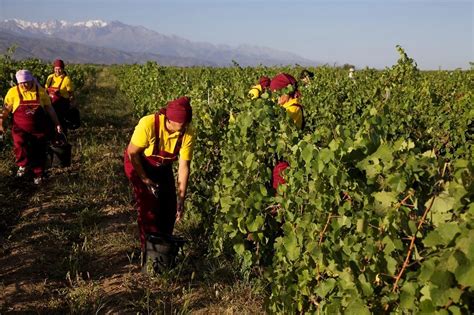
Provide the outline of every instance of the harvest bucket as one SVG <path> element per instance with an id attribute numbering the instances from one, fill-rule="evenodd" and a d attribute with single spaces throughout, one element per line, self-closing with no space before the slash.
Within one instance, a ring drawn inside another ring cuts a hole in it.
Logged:
<path id="1" fill-rule="evenodd" d="M 72 147 L 68 142 L 64 134 L 60 134 L 62 135 L 57 135 L 55 139 L 51 143 L 48 150 L 48 163 L 49 167 L 54 166 L 68 167 L 71 163 Z"/>
<path id="2" fill-rule="evenodd" d="M 165 271 L 173 268 L 176 264 L 176 257 L 178 254 L 180 249 L 186 241 L 183 237 L 166 235 L 163 234 L 154 233 L 146 235 L 146 245 L 142 263 L 142 273 L 148 273 L 153 272 L 159 274 Z"/>

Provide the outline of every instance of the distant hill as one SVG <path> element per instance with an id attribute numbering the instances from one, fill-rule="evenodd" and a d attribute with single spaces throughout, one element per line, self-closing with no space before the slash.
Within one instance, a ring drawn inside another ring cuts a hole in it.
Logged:
<path id="1" fill-rule="evenodd" d="M 100 20 L 72 23 L 64 21 L 54 21 L 38 23 L 14 19 L 0 22 L 1 39 L 0 48 L 3 52 L 5 47 L 16 43 L 19 47 L 18 57 L 22 58 L 29 54 L 44 59 L 52 59 L 51 54 L 75 62 L 106 63 L 140 63 L 149 60 L 154 60 L 165 65 L 189 66 L 194 65 L 227 66 L 232 64 L 233 59 L 243 66 L 270 65 L 289 65 L 297 63 L 303 65 L 316 65 L 321 63 L 309 60 L 292 53 L 280 51 L 268 48 L 245 45 L 235 47 L 199 42 L 195 42 L 175 36 L 167 36 L 140 26 L 132 26 L 117 21 L 105 22 Z"/>
<path id="2" fill-rule="evenodd" d="M 161 64 L 165 65 L 186 66 L 200 65 L 213 66 L 217 65 L 209 62 L 190 58 L 186 58 L 167 56 L 161 56 L 156 54 L 146 53 L 131 53 L 109 48 L 97 47 L 69 42 L 54 38 L 36 38 L 21 36 L 0 30 L 0 53 L 6 52 L 8 48 L 14 45 L 17 46 L 13 57 L 17 59 L 38 58 L 43 60 L 50 61 L 59 57 L 65 60 L 69 63 L 117 64 L 125 64 L 142 63 L 146 61 L 156 61 Z"/>

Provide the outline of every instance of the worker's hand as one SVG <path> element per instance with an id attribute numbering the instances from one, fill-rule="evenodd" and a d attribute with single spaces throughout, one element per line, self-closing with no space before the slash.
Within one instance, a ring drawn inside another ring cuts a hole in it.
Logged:
<path id="1" fill-rule="evenodd" d="M 151 178 L 146 177 L 142 179 L 142 181 L 146 186 L 150 192 L 151 193 L 156 197 L 158 198 L 159 186 L 159 185 L 150 179 Z"/>
<path id="2" fill-rule="evenodd" d="M 58 134 L 61 134 L 63 132 L 62 128 L 60 124 L 59 123 L 56 127 L 56 130 Z"/>
<path id="3" fill-rule="evenodd" d="M 178 198 L 177 203 L 176 221 L 177 222 L 179 222 L 184 215 L 184 200 L 180 198 Z"/>
<path id="4" fill-rule="evenodd" d="M 153 187 L 157 189 L 158 188 L 158 184 L 153 181 L 149 178 L 148 177 L 144 177 L 143 179 L 142 177 L 142 182 L 150 188 Z"/>

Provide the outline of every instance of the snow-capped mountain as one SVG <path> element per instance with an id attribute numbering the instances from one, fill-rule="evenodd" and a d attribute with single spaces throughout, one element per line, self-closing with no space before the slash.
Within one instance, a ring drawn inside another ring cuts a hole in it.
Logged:
<path id="1" fill-rule="evenodd" d="M 174 35 L 169 36 L 153 31 L 141 26 L 134 26 L 115 21 L 107 22 L 100 20 L 95 20 L 80 22 L 56 21 L 40 22 L 32 22 L 16 19 L 0 21 L 0 30 L 22 36 L 37 38 L 61 39 L 61 40 L 90 46 L 113 49 L 129 53 L 150 54 L 194 60 L 211 65 L 226 66 L 232 64 L 233 59 L 243 66 L 292 64 L 297 63 L 303 65 L 314 65 L 318 63 L 291 53 L 279 51 L 263 47 L 257 47 L 246 45 L 236 47 L 191 41 Z"/>

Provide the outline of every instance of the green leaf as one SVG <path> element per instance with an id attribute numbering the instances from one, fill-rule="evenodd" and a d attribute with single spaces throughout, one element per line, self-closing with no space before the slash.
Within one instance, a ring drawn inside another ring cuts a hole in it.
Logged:
<path id="1" fill-rule="evenodd" d="M 363 292 L 364 296 L 365 297 L 369 297 L 373 295 L 373 288 L 371 284 L 367 281 L 365 276 L 364 274 L 360 274 L 358 278 L 360 286 Z"/>
<path id="2" fill-rule="evenodd" d="M 393 149 L 387 144 L 382 144 L 372 156 L 375 157 L 376 157 L 383 161 L 385 163 L 394 161 L 393 160 L 393 154 L 392 156 Z"/>
<path id="3" fill-rule="evenodd" d="M 222 181 L 222 184 L 226 187 L 230 187 L 234 185 L 234 181 L 230 178 L 228 177 L 224 177 Z"/>
<path id="4" fill-rule="evenodd" d="M 428 247 L 436 247 L 436 246 L 445 244 L 445 242 L 437 230 L 435 230 L 428 233 L 428 234 L 423 241 L 424 245 Z"/>
<path id="5" fill-rule="evenodd" d="M 365 232 L 364 231 L 365 224 L 365 220 L 364 218 L 361 218 L 357 219 L 356 227 L 356 231 L 359 233 Z"/>
<path id="6" fill-rule="evenodd" d="M 387 265 L 386 266 L 388 271 L 390 275 L 394 275 L 397 269 L 397 261 L 389 255 L 384 255 L 384 257 L 386 261 Z"/>
<path id="7" fill-rule="evenodd" d="M 391 190 L 395 192 L 400 193 L 404 192 L 406 189 L 406 178 L 403 176 L 399 174 L 392 174 L 387 176 L 387 182 Z"/>
<path id="8" fill-rule="evenodd" d="M 368 179 L 371 180 L 376 177 L 376 175 L 380 173 L 382 169 L 382 168 L 379 163 L 379 159 L 372 159 L 370 156 L 365 159 L 361 161 L 357 164 L 357 167 L 361 170 L 365 171 Z"/>
<path id="9" fill-rule="evenodd" d="M 420 272 L 419 277 L 420 282 L 425 282 L 429 280 L 434 272 L 435 268 L 435 267 L 434 263 L 430 260 L 428 260 L 423 262 L 421 268 Z"/>
<path id="10" fill-rule="evenodd" d="M 227 196 L 220 199 L 221 209 L 221 210 L 223 213 L 227 213 L 229 210 L 231 206 L 233 199 L 229 196 Z"/>
<path id="11" fill-rule="evenodd" d="M 454 281 L 454 279 L 453 274 L 447 271 L 441 270 L 436 270 L 432 275 L 430 280 L 431 280 L 433 284 L 437 285 L 438 287 L 442 289 L 446 289 L 452 286 Z"/>
<path id="12" fill-rule="evenodd" d="M 451 313 L 453 315 L 462 315 L 461 309 L 458 306 L 454 305 L 453 305 L 448 308 L 448 309 Z"/>
<path id="13" fill-rule="evenodd" d="M 324 162 L 324 164 L 330 163 L 329 162 L 334 159 L 334 152 L 328 149 L 325 148 L 320 150 L 319 155 L 320 159 Z"/>
<path id="14" fill-rule="evenodd" d="M 297 239 L 295 234 L 293 233 L 295 232 L 291 232 L 283 238 L 283 243 L 285 248 L 287 252 L 287 257 L 290 261 L 294 261 L 298 258 L 300 253 L 300 249 L 297 243 Z"/>
<path id="15" fill-rule="evenodd" d="M 392 239 L 389 236 L 385 236 L 382 241 L 385 246 L 384 247 L 384 252 L 387 256 L 388 255 L 393 252 L 396 248 L 394 243 Z"/>
<path id="16" fill-rule="evenodd" d="M 324 298 L 325 297 L 333 290 L 336 284 L 336 280 L 332 278 L 329 278 L 329 279 L 319 282 L 319 284 L 316 289 L 316 293 L 320 296 Z"/>
<path id="17" fill-rule="evenodd" d="M 260 230 L 264 223 L 264 219 L 261 215 L 257 215 L 247 226 L 249 232 L 255 232 L 259 230 Z"/>
<path id="18" fill-rule="evenodd" d="M 455 276 L 458 283 L 464 286 L 469 286 L 473 287 L 474 285 L 474 267 L 472 263 L 472 262 L 465 261 L 464 264 L 458 266 L 458 267 L 455 272 Z"/>
<path id="19" fill-rule="evenodd" d="M 431 298 L 432 301 L 435 306 L 442 306 L 446 305 L 449 301 L 449 290 L 443 288 L 443 289 L 432 286 L 430 290 L 430 294 Z"/>
<path id="20" fill-rule="evenodd" d="M 303 159 L 307 165 L 311 165 L 310 164 L 313 158 L 313 146 L 309 144 L 307 144 L 304 148 L 301 154 L 301 155 Z"/>
<path id="21" fill-rule="evenodd" d="M 433 314 L 435 310 L 435 307 L 434 307 L 432 302 L 430 298 L 429 300 L 422 300 L 422 301 L 419 306 L 421 313 L 426 314 Z"/>
<path id="22" fill-rule="evenodd" d="M 345 308 L 344 314 L 351 315 L 355 314 L 362 315 L 370 315 L 371 313 L 368 307 L 363 303 L 359 300 L 354 300 L 352 301 L 351 301 L 346 309 Z"/>
<path id="23" fill-rule="evenodd" d="M 452 214 L 448 212 L 453 209 L 453 205 L 455 201 L 453 197 L 452 198 L 446 190 L 438 196 L 430 198 L 425 204 L 425 207 L 429 207 L 433 199 L 435 199 L 431 208 L 431 213 L 432 221 L 435 226 L 439 226 L 439 225 L 452 219 Z"/>
<path id="24" fill-rule="evenodd" d="M 403 309 L 412 310 L 415 308 L 415 296 L 409 293 L 405 292 L 401 292 L 400 297 L 400 305 Z"/>
<path id="25" fill-rule="evenodd" d="M 234 244 L 233 248 L 235 252 L 239 255 L 242 255 L 244 253 L 245 249 L 245 248 L 243 243 L 238 243 Z"/>
<path id="26" fill-rule="evenodd" d="M 251 168 L 253 162 L 255 158 L 255 155 L 253 153 L 249 153 L 246 158 L 245 163 L 245 164 L 247 168 Z"/>
<path id="27" fill-rule="evenodd" d="M 463 252 L 466 256 L 466 257 L 472 261 L 474 261 L 474 242 L 472 241 L 474 238 L 474 230 L 470 230 L 469 232 L 466 236 L 458 238 L 456 244 L 456 248 Z"/>
<path id="28" fill-rule="evenodd" d="M 442 237 L 446 244 L 450 243 L 454 239 L 457 234 L 461 232 L 460 227 L 459 229 L 459 224 L 455 222 L 451 222 L 447 223 L 444 223 L 440 224 L 437 230 L 438 231 L 440 236 Z"/>
<path id="29" fill-rule="evenodd" d="M 374 205 L 374 207 L 376 211 L 381 211 L 385 212 L 391 209 L 393 209 L 393 205 L 397 203 L 398 202 L 397 198 L 398 194 L 394 192 L 387 192 L 381 191 L 383 192 L 376 192 L 371 195 L 375 198 Z"/>
<path id="30" fill-rule="evenodd" d="M 430 300 L 431 300 L 431 285 L 426 285 L 421 288 L 420 293 L 422 294 L 421 301 Z"/>

